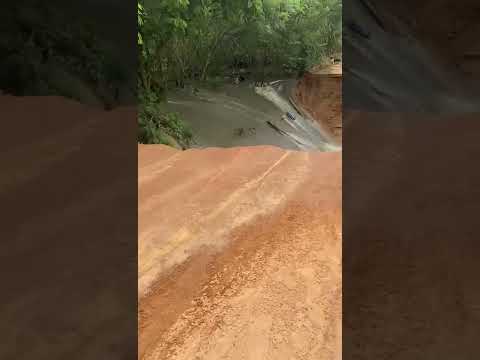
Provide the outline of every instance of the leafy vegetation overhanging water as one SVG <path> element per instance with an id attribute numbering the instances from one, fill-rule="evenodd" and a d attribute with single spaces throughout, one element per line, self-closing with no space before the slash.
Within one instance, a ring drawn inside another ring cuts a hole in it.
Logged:
<path id="1" fill-rule="evenodd" d="M 166 94 L 170 89 L 192 86 L 194 93 L 198 87 L 214 87 L 226 82 L 237 83 L 247 78 L 253 81 L 262 82 L 274 76 L 283 77 L 297 77 L 311 66 L 327 62 L 329 58 L 341 51 L 341 1 L 334 0 L 143 0 L 138 6 L 140 60 L 139 77 L 140 112 L 139 121 L 139 142 L 173 144 L 186 148 L 190 146 L 193 134 L 177 114 L 169 113 L 165 106 Z"/>

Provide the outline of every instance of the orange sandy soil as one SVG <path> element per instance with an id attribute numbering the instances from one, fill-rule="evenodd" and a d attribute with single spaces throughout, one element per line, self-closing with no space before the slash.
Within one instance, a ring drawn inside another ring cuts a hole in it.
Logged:
<path id="1" fill-rule="evenodd" d="M 317 67 L 306 73 L 299 82 L 292 95 L 292 100 L 304 110 L 308 116 L 319 122 L 328 131 L 330 136 L 336 143 L 341 144 L 342 140 L 342 72 L 341 63 L 327 67 Z"/>
<path id="2" fill-rule="evenodd" d="M 139 146 L 139 242 L 138 246 L 139 306 L 139 359 L 202 360 L 226 359 L 231 360 L 265 359 L 280 360 L 304 360 L 341 359 L 341 153 L 297 152 L 266 146 L 223 149 L 216 148 L 182 151 L 159 145 Z"/>

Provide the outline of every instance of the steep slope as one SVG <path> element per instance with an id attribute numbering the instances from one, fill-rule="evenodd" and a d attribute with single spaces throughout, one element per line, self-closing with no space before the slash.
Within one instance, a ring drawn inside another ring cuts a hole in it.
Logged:
<path id="1" fill-rule="evenodd" d="M 139 146 L 139 346 L 141 359 L 303 359 L 341 359 L 341 308 L 341 153 L 297 152 L 272 147 L 214 148 L 181 152 L 164 146 Z"/>

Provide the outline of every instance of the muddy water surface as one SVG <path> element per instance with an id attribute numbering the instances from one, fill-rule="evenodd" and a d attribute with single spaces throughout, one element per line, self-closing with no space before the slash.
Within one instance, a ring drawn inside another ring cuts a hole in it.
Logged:
<path id="1" fill-rule="evenodd" d="M 190 89 L 181 90 L 171 93 L 168 100 L 169 110 L 178 112 L 191 128 L 195 138 L 195 147 L 225 147 L 263 145 L 272 145 L 287 149 L 300 150 L 338 150 L 334 147 L 329 145 L 318 126 L 309 119 L 305 119 L 297 112 L 288 99 L 288 90 L 295 84 L 295 80 L 282 80 L 273 82 L 262 88 L 255 88 L 254 83 L 243 83 L 239 85 L 227 84 L 220 87 L 216 90 L 201 89 L 195 93 Z M 293 119 L 284 116 L 288 111 L 293 115 Z"/>

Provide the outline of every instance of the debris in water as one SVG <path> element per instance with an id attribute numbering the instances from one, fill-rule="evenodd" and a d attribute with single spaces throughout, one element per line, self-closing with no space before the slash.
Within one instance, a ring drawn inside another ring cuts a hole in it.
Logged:
<path id="1" fill-rule="evenodd" d="M 256 129 L 255 127 L 251 127 L 247 129 L 243 128 L 238 128 L 234 129 L 234 134 L 237 136 L 241 137 L 247 135 L 255 135 L 256 133 Z"/>
<path id="2" fill-rule="evenodd" d="M 277 126 L 270 121 L 266 120 L 267 124 L 275 130 L 283 135 L 286 135 L 285 131 L 282 130 Z"/>
<path id="3" fill-rule="evenodd" d="M 244 135 L 244 128 L 236 128 L 235 130 L 234 128 L 234 133 L 235 135 L 240 137 Z"/>

